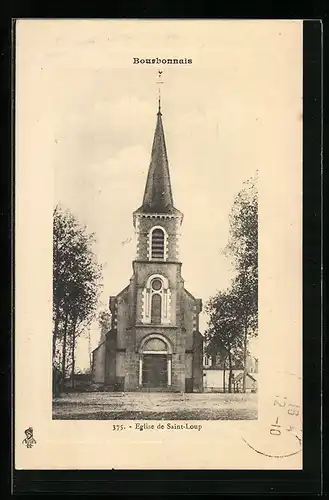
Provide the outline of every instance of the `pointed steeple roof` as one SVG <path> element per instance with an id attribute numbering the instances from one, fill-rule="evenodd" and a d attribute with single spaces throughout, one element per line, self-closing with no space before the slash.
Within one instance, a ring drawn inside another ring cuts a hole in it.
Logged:
<path id="1" fill-rule="evenodd" d="M 149 213 L 172 213 L 176 212 L 173 203 L 168 161 L 165 140 L 160 103 L 159 100 L 159 107 L 157 115 L 157 120 L 154 137 L 148 174 L 144 194 L 143 203 L 138 212 Z"/>

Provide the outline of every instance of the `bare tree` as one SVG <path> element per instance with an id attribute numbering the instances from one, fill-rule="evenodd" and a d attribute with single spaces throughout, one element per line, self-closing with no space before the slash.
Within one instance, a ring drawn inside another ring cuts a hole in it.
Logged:
<path id="1" fill-rule="evenodd" d="M 74 384 L 76 342 L 79 336 L 85 333 L 86 329 L 94 318 L 101 288 L 101 267 L 93 250 L 95 238 L 93 233 L 88 233 L 86 227 L 80 225 L 77 219 L 69 210 L 64 210 L 61 206 L 56 206 L 53 216 L 53 353 L 53 360 L 60 358 L 63 384 L 70 369 L 73 386 Z"/>
<path id="2" fill-rule="evenodd" d="M 211 298 L 206 306 L 209 316 L 208 328 L 206 333 L 207 343 L 208 354 L 219 353 L 225 372 L 227 360 L 229 369 L 229 393 L 232 389 L 232 374 L 233 366 L 243 366 L 243 389 L 245 393 L 246 385 L 248 343 L 251 336 L 257 335 L 258 317 L 258 211 L 257 174 L 244 183 L 243 189 L 239 192 L 234 201 L 229 220 L 230 224 L 229 241 L 224 252 L 231 260 L 236 273 L 229 289 L 219 292 Z"/>
<path id="3" fill-rule="evenodd" d="M 219 355 L 225 371 L 226 363 L 228 360 L 229 377 L 228 392 L 232 392 L 232 379 L 233 367 L 235 366 L 243 345 L 243 327 L 240 316 L 240 308 L 239 297 L 235 296 L 232 290 L 229 289 L 223 292 L 218 292 L 215 296 L 210 299 L 206 305 L 206 310 L 209 315 L 208 327 L 206 334 L 207 345 L 206 350 L 207 354 L 212 355 L 215 353 Z"/>
<path id="4" fill-rule="evenodd" d="M 245 393 L 246 387 L 246 370 L 248 346 L 248 342 L 250 337 L 257 334 L 258 320 L 258 198 L 257 183 L 258 177 L 256 172 L 256 175 L 244 183 L 244 188 L 239 192 L 234 201 L 230 216 L 230 229 L 229 242 L 224 252 L 231 257 L 236 273 L 235 277 L 232 284 L 232 289 L 234 296 L 238 297 L 240 310 L 239 316 L 243 329 L 243 362 L 244 366 L 243 389 Z"/>

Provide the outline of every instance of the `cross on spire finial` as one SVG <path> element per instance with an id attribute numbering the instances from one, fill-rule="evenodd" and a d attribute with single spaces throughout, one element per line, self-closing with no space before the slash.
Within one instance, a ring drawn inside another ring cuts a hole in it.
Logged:
<path id="1" fill-rule="evenodd" d="M 161 93 L 160 88 L 159 86 L 159 90 L 158 103 L 158 113 L 162 114 L 161 113 Z"/>
<path id="2" fill-rule="evenodd" d="M 159 87 L 158 90 L 158 115 L 161 115 L 161 87 Z M 163 71 L 162 70 L 158 70 L 158 81 L 155 83 L 159 84 L 163 84 L 164 82 L 162 80 L 162 75 Z"/>

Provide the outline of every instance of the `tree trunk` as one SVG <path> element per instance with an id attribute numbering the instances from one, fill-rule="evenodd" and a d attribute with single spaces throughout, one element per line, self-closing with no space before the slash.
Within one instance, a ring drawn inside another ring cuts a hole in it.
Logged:
<path id="1" fill-rule="evenodd" d="M 88 344 L 89 358 L 89 362 L 90 366 L 89 367 L 91 372 L 92 370 L 92 356 L 91 343 L 91 339 L 90 328 L 88 328 Z"/>
<path id="2" fill-rule="evenodd" d="M 58 337 L 59 317 L 60 316 L 59 311 L 59 303 L 56 303 L 55 314 L 55 320 L 53 336 L 52 354 L 52 358 L 53 362 L 55 361 L 56 353 L 56 342 Z"/>
<path id="3" fill-rule="evenodd" d="M 224 358 L 223 371 L 223 391 L 225 394 L 226 390 L 226 379 L 225 381 L 226 373 L 226 357 Z"/>
<path id="4" fill-rule="evenodd" d="M 229 374 L 228 389 L 229 391 L 227 392 L 231 393 L 232 391 L 232 364 L 231 353 L 228 354 L 229 364 Z"/>
<path id="5" fill-rule="evenodd" d="M 66 311 L 65 321 L 64 326 L 63 340 L 62 351 L 62 392 L 64 389 L 65 384 L 66 368 L 66 348 L 67 336 L 68 316 L 68 311 Z"/>
<path id="6" fill-rule="evenodd" d="M 52 354 L 52 358 L 53 362 L 54 362 L 56 354 L 56 342 L 58 337 L 59 317 L 60 302 L 58 298 L 57 299 L 55 298 L 56 303 L 55 310 L 55 320 L 53 336 Z M 54 237 L 54 247 L 56 266 L 55 266 L 53 279 L 56 284 L 58 283 L 58 273 L 57 268 L 58 264 L 57 261 L 58 247 L 58 243 L 57 238 Z M 53 284 L 53 291 L 55 292 L 54 288 L 55 288 Z"/>
<path id="7" fill-rule="evenodd" d="M 74 390 L 75 382 L 74 378 L 75 372 L 75 353 L 76 333 L 76 328 L 77 320 L 75 317 L 73 321 L 72 332 L 72 339 L 71 354 L 72 358 L 71 377 L 71 381 L 72 387 Z"/>
<path id="8" fill-rule="evenodd" d="M 246 386 L 247 366 L 247 322 L 245 319 L 244 332 L 244 344 L 243 363 L 243 369 L 244 367 L 243 374 L 243 391 L 245 394 L 246 390 Z"/>

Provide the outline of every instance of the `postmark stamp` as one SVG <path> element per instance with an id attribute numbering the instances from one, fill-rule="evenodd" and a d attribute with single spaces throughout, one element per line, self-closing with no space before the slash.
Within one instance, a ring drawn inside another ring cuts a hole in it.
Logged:
<path id="1" fill-rule="evenodd" d="M 301 379 L 298 375 L 288 372 L 276 372 L 274 374 L 272 387 L 266 386 L 266 395 L 264 395 L 264 406 L 260 411 L 259 420 L 255 428 L 251 431 L 244 433 L 242 439 L 246 445 L 257 453 L 267 457 L 283 459 L 301 453 L 302 449 L 302 422 Z"/>

